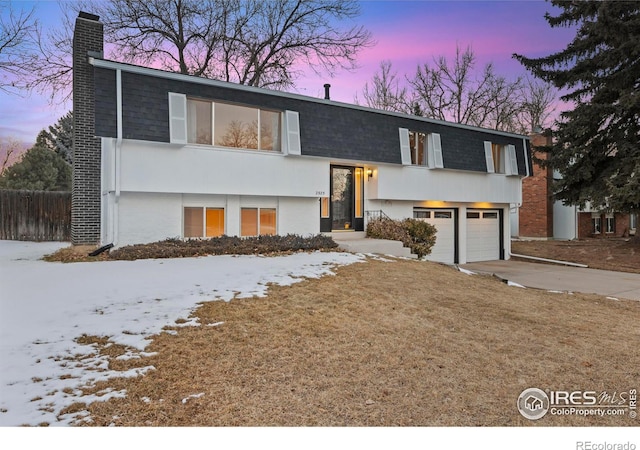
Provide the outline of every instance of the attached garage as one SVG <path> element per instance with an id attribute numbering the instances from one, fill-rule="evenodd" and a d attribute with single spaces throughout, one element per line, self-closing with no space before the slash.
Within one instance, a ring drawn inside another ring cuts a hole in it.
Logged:
<path id="1" fill-rule="evenodd" d="M 501 215 L 499 210 L 468 210 L 466 215 L 467 225 L 467 240 L 466 244 L 467 256 L 467 262 L 496 260 L 500 259 L 501 247 L 501 243 L 500 238 L 501 234 L 500 219 Z"/>
<path id="2" fill-rule="evenodd" d="M 424 258 L 428 260 L 450 264 L 456 263 L 456 215 L 454 209 L 430 209 L 414 208 L 414 218 L 422 220 L 435 226 L 437 230 L 436 238 L 436 242 L 432 250 L 431 254 Z"/>

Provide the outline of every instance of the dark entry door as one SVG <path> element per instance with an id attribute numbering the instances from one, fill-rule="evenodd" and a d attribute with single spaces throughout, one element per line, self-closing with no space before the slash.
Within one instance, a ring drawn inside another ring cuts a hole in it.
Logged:
<path id="1" fill-rule="evenodd" d="M 331 167 L 331 208 L 332 230 L 347 230 L 354 229 L 354 168 L 350 167 L 337 167 Z"/>

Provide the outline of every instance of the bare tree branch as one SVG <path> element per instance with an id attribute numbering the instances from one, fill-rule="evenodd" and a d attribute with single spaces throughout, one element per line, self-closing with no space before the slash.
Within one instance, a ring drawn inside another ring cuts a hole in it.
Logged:
<path id="1" fill-rule="evenodd" d="M 525 77 L 520 93 L 520 97 L 522 102 L 522 109 L 519 118 L 519 125 L 522 131 L 529 132 L 538 128 L 546 128 L 550 126 L 549 122 L 554 111 L 554 103 L 557 97 L 555 88 L 549 83 L 529 77 Z"/>
<path id="2" fill-rule="evenodd" d="M 407 88 L 404 86 L 401 87 L 396 72 L 392 72 L 392 63 L 388 60 L 380 62 L 380 70 L 374 74 L 370 86 L 368 81 L 361 92 L 366 106 L 378 109 L 400 112 L 410 112 L 410 106 L 407 97 Z M 358 105 L 359 100 L 356 94 L 355 101 Z"/>
<path id="3" fill-rule="evenodd" d="M 27 11 L 23 9 L 15 10 L 10 0 L 9 2 L 0 2 L 0 90 L 13 93 L 20 87 L 20 71 L 16 68 L 28 56 L 32 49 L 31 46 L 33 35 L 38 30 L 38 24 L 34 17 L 34 9 Z"/>

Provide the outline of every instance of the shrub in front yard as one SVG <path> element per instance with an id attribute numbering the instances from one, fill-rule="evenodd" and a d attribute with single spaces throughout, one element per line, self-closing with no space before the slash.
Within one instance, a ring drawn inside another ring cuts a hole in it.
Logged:
<path id="1" fill-rule="evenodd" d="M 283 236 L 231 237 L 224 236 L 208 239 L 193 239 L 189 240 L 171 239 L 150 244 L 144 244 L 127 246 L 111 251 L 109 255 L 109 259 L 126 260 L 185 257 L 232 254 L 236 255 L 259 254 L 266 254 L 335 249 L 337 245 L 330 237 L 322 235 L 307 237 L 291 234 Z"/>
<path id="2" fill-rule="evenodd" d="M 367 227 L 367 236 L 372 238 L 402 241 L 404 246 L 410 248 L 412 252 L 421 258 L 431 253 L 432 248 L 436 240 L 436 227 L 424 221 L 410 218 L 399 221 L 386 218 L 369 220 Z"/>
<path id="3" fill-rule="evenodd" d="M 409 248 L 420 258 L 430 254 L 433 247 L 436 241 L 436 234 L 437 230 L 435 226 L 424 221 L 416 219 L 406 219 L 402 221 L 402 226 L 406 229 L 409 237 Z"/>

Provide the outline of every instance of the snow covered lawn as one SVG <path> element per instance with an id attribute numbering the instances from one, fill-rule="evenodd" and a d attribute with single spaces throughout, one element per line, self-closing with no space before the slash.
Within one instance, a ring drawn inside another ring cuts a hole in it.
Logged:
<path id="1" fill-rule="evenodd" d="M 123 392 L 104 392 L 99 395 L 78 397 L 81 392 L 78 388 L 115 376 L 139 376 L 154 368 L 149 366 L 126 373 L 115 372 L 108 369 L 108 360 L 91 356 L 80 360 L 78 356 L 94 354 L 94 346 L 80 344 L 75 340 L 83 335 L 110 337 L 110 341 L 137 349 L 124 357 L 142 357 L 152 335 L 162 332 L 164 326 L 176 326 L 176 319 L 184 326 L 200 326 L 188 317 L 200 302 L 216 299 L 229 300 L 235 297 L 264 296 L 269 283 L 288 285 L 307 277 L 313 278 L 332 274 L 333 267 L 363 260 L 362 256 L 345 253 L 314 252 L 275 257 L 245 256 L 219 256 L 165 260 L 116 261 L 66 264 L 43 262 L 41 257 L 69 244 L 63 243 L 34 243 L 0 240 L 0 426 L 35 425 L 46 423 L 50 425 L 70 425 L 72 417 L 58 415 L 62 409 L 76 402 L 88 403 L 127 394 Z"/>

